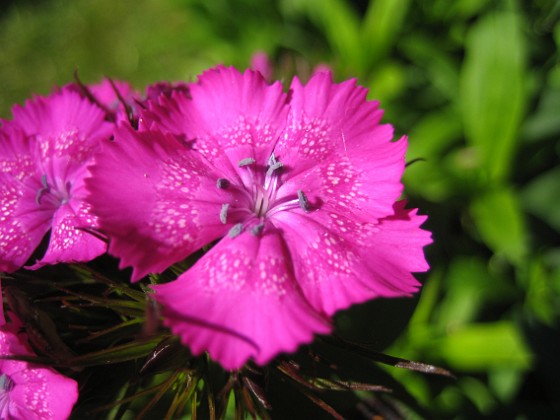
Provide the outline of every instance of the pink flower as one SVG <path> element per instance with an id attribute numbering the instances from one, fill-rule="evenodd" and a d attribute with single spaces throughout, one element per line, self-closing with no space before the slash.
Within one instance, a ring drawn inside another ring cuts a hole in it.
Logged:
<path id="1" fill-rule="evenodd" d="M 1 122 L 0 134 L 0 271 L 13 271 L 21 267 L 29 258 L 47 232 L 51 230 L 49 245 L 44 257 L 30 268 L 61 262 L 88 261 L 103 253 L 106 247 L 104 242 L 81 229 L 95 228 L 97 224 L 96 218 L 90 214 L 90 207 L 83 199 L 85 192 L 83 181 L 94 151 L 98 148 L 101 141 L 111 136 L 114 125 L 105 121 L 106 114 L 98 107 L 68 88 L 56 92 L 48 97 L 35 97 L 22 106 L 13 107 L 14 120 Z"/>
<path id="2" fill-rule="evenodd" d="M 129 83 L 122 81 L 105 78 L 100 83 L 87 85 L 77 84 L 71 84 L 66 86 L 66 90 L 71 90 L 76 92 L 82 97 L 89 100 L 104 110 L 106 114 L 105 119 L 114 122 L 124 122 L 137 119 L 137 111 L 138 105 L 142 100 L 140 93 L 136 92 Z"/>
<path id="3" fill-rule="evenodd" d="M 279 82 L 269 85 L 257 72 L 220 67 L 203 73 L 198 82 L 189 86 L 190 96 L 179 93 L 161 98 L 140 116 L 140 132 L 123 126 L 115 133 L 115 141 L 97 156 L 86 184 L 102 230 L 111 237 L 109 252 L 121 258 L 121 266 L 133 266 L 133 282 L 151 272 L 159 272 L 217 239 L 223 238 L 174 282 L 153 286 L 156 300 L 162 304 L 166 323 L 196 355 L 206 350 L 227 369 L 238 369 L 250 358 L 263 365 L 280 352 L 293 352 L 300 344 L 312 341 L 313 335 L 331 332 L 330 317 L 338 310 L 373 298 L 411 295 L 420 285 L 411 273 L 428 270 L 422 247 L 431 242 L 430 233 L 418 228 L 426 219 L 397 201 L 402 192 L 401 177 L 405 165 L 406 138 L 392 143 L 393 127 L 379 124 L 382 114 L 376 102 L 366 102 L 366 91 L 352 81 L 334 84 L 329 73 L 316 73 L 305 87 L 295 78 L 287 95 Z"/>
<path id="4" fill-rule="evenodd" d="M 256 71 L 260 72 L 263 77 L 269 82 L 272 78 L 273 68 L 267 53 L 263 51 L 257 51 L 252 55 L 251 60 L 251 68 Z"/>
<path id="5" fill-rule="evenodd" d="M 159 82 L 154 84 L 150 85 L 146 88 L 146 100 L 156 100 L 160 95 L 164 95 L 168 97 L 175 91 L 180 91 L 185 94 L 188 94 L 188 86 L 183 82 L 176 82 L 172 83 L 168 82 Z"/>
<path id="6" fill-rule="evenodd" d="M 124 104 L 128 106 L 134 106 L 136 100 L 140 100 L 140 94 L 134 90 L 130 84 L 126 82 L 117 80 L 113 81 L 105 77 L 100 83 L 88 85 L 87 88 L 96 101 L 112 111 L 118 111 L 122 112 Z"/>
<path id="7" fill-rule="evenodd" d="M 0 359 L 0 419 L 67 419 L 78 397 L 78 387 L 76 381 L 62 375 L 51 368 L 43 367 L 39 365 L 17 360 L 6 360 Z M 26 345 L 24 341 L 8 323 L 0 327 L 0 356 L 15 355 L 19 356 L 34 355 Z"/>

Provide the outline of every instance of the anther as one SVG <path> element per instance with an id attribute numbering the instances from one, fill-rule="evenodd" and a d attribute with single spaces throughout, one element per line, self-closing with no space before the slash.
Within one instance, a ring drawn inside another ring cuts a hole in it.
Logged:
<path id="1" fill-rule="evenodd" d="M 243 224 L 241 223 L 239 223 L 235 225 L 229 230 L 228 235 L 230 238 L 234 238 L 241 234 L 243 230 Z"/>
<path id="2" fill-rule="evenodd" d="M 255 236 L 259 236 L 262 232 L 264 228 L 264 223 L 262 223 L 255 225 L 251 230 L 251 235 Z"/>
<path id="3" fill-rule="evenodd" d="M 250 157 L 248 158 L 241 159 L 238 163 L 238 166 L 241 167 L 247 166 L 255 163 L 255 159 Z"/>
<path id="4" fill-rule="evenodd" d="M 216 185 L 218 189 L 225 189 L 229 187 L 230 183 L 227 179 L 223 178 L 219 178 L 217 181 Z"/>
<path id="5" fill-rule="evenodd" d="M 267 176 L 271 176 L 273 172 L 283 167 L 283 165 L 281 162 L 277 161 L 271 165 L 269 165 L 269 167 L 267 171 Z"/>
<path id="6" fill-rule="evenodd" d="M 224 203 L 226 204 L 222 204 L 219 217 L 220 217 L 220 221 L 224 224 L 228 223 L 227 222 L 227 217 L 228 209 L 230 205 L 229 203 Z"/>
<path id="7" fill-rule="evenodd" d="M 306 212 L 308 212 L 310 211 L 310 207 L 309 202 L 306 196 L 302 190 L 298 190 L 297 192 L 299 204 L 302 209 Z"/>

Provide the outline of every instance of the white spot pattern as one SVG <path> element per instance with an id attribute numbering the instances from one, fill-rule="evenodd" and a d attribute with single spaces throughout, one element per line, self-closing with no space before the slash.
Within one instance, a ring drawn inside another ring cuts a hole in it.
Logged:
<path id="1" fill-rule="evenodd" d="M 186 226 L 193 224 L 201 226 L 199 219 L 199 211 L 192 202 L 200 188 L 200 177 L 207 175 L 207 169 L 191 160 L 169 160 L 161 163 L 161 180 L 158 184 L 156 204 L 148 223 L 160 241 L 169 246 L 175 248 L 193 240 L 192 236 L 184 230 Z"/>
<path id="2" fill-rule="evenodd" d="M 217 130 L 211 134 L 200 135 L 194 143 L 193 149 L 197 150 L 203 155 L 207 157 L 215 158 L 221 155 L 225 149 L 237 147 L 241 145 L 250 145 L 256 148 L 270 144 L 274 141 L 275 132 L 269 124 L 262 123 L 256 119 L 247 117 L 240 115 L 232 124 Z"/>
<path id="3" fill-rule="evenodd" d="M 203 285 L 205 292 L 213 294 L 222 291 L 228 291 L 239 292 L 247 286 L 247 279 L 251 279 L 250 289 L 245 292 L 260 295 L 269 295 L 282 296 L 286 294 L 287 283 L 289 279 L 286 271 L 285 262 L 282 258 L 275 256 L 262 256 L 256 260 L 240 249 L 224 248 L 220 253 L 210 253 L 205 257 L 201 270 L 205 273 L 203 277 L 206 283 Z"/>
<path id="4" fill-rule="evenodd" d="M 298 153 L 306 158 L 312 158 L 320 161 L 327 157 L 334 149 L 334 145 L 331 136 L 331 126 L 329 122 L 323 119 L 317 118 L 311 119 L 305 116 L 301 121 L 295 122 L 291 128 L 301 135 L 298 149 Z"/>
<path id="5" fill-rule="evenodd" d="M 19 189 L 12 185 L 4 185 L 0 190 L 0 248 L 3 252 L 7 252 L 10 256 L 10 260 L 17 261 L 28 253 L 30 238 L 23 229 L 19 220 L 13 216 L 18 202 L 21 197 Z"/>

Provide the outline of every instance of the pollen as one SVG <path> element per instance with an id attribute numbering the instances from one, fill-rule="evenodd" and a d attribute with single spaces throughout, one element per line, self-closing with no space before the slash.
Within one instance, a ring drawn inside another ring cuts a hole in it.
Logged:
<path id="1" fill-rule="evenodd" d="M 230 238 L 234 238 L 238 236 L 242 233 L 243 229 L 243 224 L 241 223 L 239 223 L 235 225 L 229 230 L 228 235 Z"/>
<path id="2" fill-rule="evenodd" d="M 247 166 L 251 165 L 255 163 L 255 159 L 250 157 L 242 159 L 238 162 L 238 166 L 241 167 Z"/>
<path id="3" fill-rule="evenodd" d="M 222 205 L 220 213 L 220 221 L 224 224 L 228 223 L 227 222 L 227 215 L 230 204 L 228 203 Z"/>

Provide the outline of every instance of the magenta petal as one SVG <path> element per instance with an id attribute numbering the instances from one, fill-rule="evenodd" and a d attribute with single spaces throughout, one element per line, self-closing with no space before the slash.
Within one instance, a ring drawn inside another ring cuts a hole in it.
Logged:
<path id="1" fill-rule="evenodd" d="M 37 190 L 41 187 L 40 178 L 31 151 L 35 145 L 34 141 L 23 135 L 22 131 L 18 129 L 9 129 L 0 133 L 0 271 L 11 272 L 21 267 L 28 259 L 49 229 L 51 216 L 50 210 L 44 206 L 37 206 L 35 198 Z M 29 205 L 28 196 L 31 196 L 32 205 Z"/>
<path id="2" fill-rule="evenodd" d="M 102 254 L 106 251 L 106 244 L 87 230 L 94 227 L 95 223 L 90 213 L 90 208 L 86 203 L 72 202 L 65 204 L 59 207 L 55 212 L 52 221 L 52 226 L 48 248 L 44 256 L 33 265 L 26 268 L 37 269 L 45 265 L 56 264 L 62 262 L 70 263 L 75 262 L 86 262 L 91 260 Z M 75 211 L 73 206 L 77 206 Z"/>
<path id="3" fill-rule="evenodd" d="M 121 99 L 129 106 L 133 106 L 135 100 L 140 100 L 141 96 L 138 92 L 134 91 L 133 87 L 127 82 L 116 80 L 112 80 L 105 78 L 99 83 L 86 86 L 95 99 L 101 104 L 110 110 L 116 110 L 123 107 Z"/>
<path id="4" fill-rule="evenodd" d="M 335 156 L 331 159 L 317 164 L 312 168 L 293 177 L 289 177 L 279 190 L 278 197 L 293 195 L 299 190 L 304 191 L 311 203 L 315 203 L 315 207 L 338 213 L 362 222 L 371 222 L 388 216 L 393 213 L 393 205 L 402 192 L 402 185 L 400 180 L 405 164 L 406 139 L 404 138 L 397 142 L 389 142 L 379 145 L 375 153 L 356 151 L 340 156 Z"/>
<path id="5" fill-rule="evenodd" d="M 393 130 L 390 125 L 379 125 L 381 114 L 376 102 L 366 102 L 366 89 L 355 86 L 354 80 L 334 85 L 329 73 L 319 73 L 312 78 L 307 85 L 302 86 L 296 78 L 292 84 L 291 110 L 286 132 L 279 140 L 274 152 L 281 162 L 291 169 L 283 176 L 284 183 L 280 189 L 278 197 L 293 195 L 299 190 L 303 191 L 316 206 L 343 214 L 350 214 L 356 219 L 364 222 L 382 218 L 392 214 L 392 206 L 402 193 L 401 179 L 405 163 L 406 142 L 404 138 L 397 142 L 392 142 Z"/>
<path id="6" fill-rule="evenodd" d="M 69 417 L 78 397 L 78 387 L 76 381 L 62 375 L 51 368 L 16 360 L 0 360 L 0 373 L 5 376 L 4 381 L 10 381 L 12 388 L 8 391 L 3 391 L 2 399 L 0 407 L 0 417 L 8 419 L 31 419 L 52 420 L 65 419 Z M 33 355 L 31 351 L 22 343 L 23 336 L 17 335 L 15 331 L 6 324 L 0 331 L 0 355 Z"/>
<path id="7" fill-rule="evenodd" d="M 378 297 L 390 297 L 407 296 L 416 291 L 420 285 L 411 273 L 426 271 L 428 267 L 423 254 L 423 247 L 431 242 L 430 233 L 419 228 L 426 218 L 416 215 L 414 211 L 404 209 L 404 203 L 397 203 L 395 207 L 395 215 L 382 220 L 378 225 L 358 223 L 335 213 L 316 212 L 313 218 L 295 213 L 283 213 L 275 217 L 275 224 L 282 228 L 287 243 L 294 262 L 296 277 L 303 293 L 307 299 L 317 311 L 322 311 L 330 315 L 353 304 L 362 302 Z"/>
<path id="8" fill-rule="evenodd" d="M 154 106 L 144 117 L 147 125 L 151 119 L 155 122 L 155 127 L 179 135 L 185 136 L 187 140 L 193 140 L 193 148 L 209 159 L 220 156 L 226 149 L 247 146 L 255 150 L 257 160 L 267 160 L 276 141 L 284 128 L 287 111 L 287 97 L 279 81 L 269 86 L 258 72 L 247 70 L 244 74 L 233 68 L 218 67 L 202 73 L 197 83 L 189 85 L 190 96 L 184 95 L 175 95 L 173 100 L 161 99 L 160 106 Z"/>
<path id="9" fill-rule="evenodd" d="M 405 209 L 406 201 L 402 200 L 394 204 L 395 214 L 380 221 L 375 230 L 368 235 L 360 245 L 364 261 L 379 280 L 386 284 L 387 296 L 391 296 L 391 289 L 400 288 L 412 294 L 418 287 L 418 283 L 410 273 L 427 271 L 429 267 L 424 255 L 423 248 L 433 242 L 432 241 L 430 232 L 420 228 L 428 217 L 417 215 L 417 209 Z"/>
<path id="10" fill-rule="evenodd" d="M 317 73 L 311 79 L 304 87 L 295 77 L 291 86 L 292 93 L 286 133 L 279 139 L 275 152 L 283 162 L 289 163 L 293 168 L 290 177 L 327 160 L 331 160 L 354 153 L 358 150 L 371 149 L 390 141 L 392 134 L 392 127 L 379 124 L 382 114 L 376 102 L 366 102 L 367 90 L 355 85 L 355 79 L 338 84 L 333 83 L 330 73 Z"/>
<path id="11" fill-rule="evenodd" d="M 316 311 L 331 315 L 338 310 L 346 308 L 355 303 L 363 302 L 380 295 L 368 284 L 368 271 L 361 260 L 358 250 L 353 246 L 353 242 L 328 229 L 321 223 L 307 216 L 294 213 L 290 214 L 286 212 L 275 217 L 274 223 L 281 228 L 292 257 L 295 272 L 295 276 L 304 296 Z"/>
<path id="12" fill-rule="evenodd" d="M 16 183 L 13 178 L 9 177 L 4 174 L 0 173 L 0 272 L 12 272 L 20 268 L 27 261 L 50 227 L 50 218 L 45 219 L 40 223 L 35 222 L 32 226 L 28 226 L 21 218 L 17 217 L 17 212 L 21 199 L 21 191 L 20 184 Z"/>
<path id="13" fill-rule="evenodd" d="M 329 333 L 331 328 L 327 320 L 313 310 L 302 296 L 294 279 L 291 261 L 280 232 L 270 229 L 261 238 L 246 232 L 233 239 L 226 237 L 196 264 L 176 281 L 163 285 L 153 286 L 156 292 L 155 299 L 163 305 L 165 322 L 196 355 L 208 350 L 211 357 L 227 369 L 238 369 L 250 358 L 263 365 L 280 352 L 293 351 L 301 344 L 311 342 L 314 333 Z"/>
<path id="14" fill-rule="evenodd" d="M 9 123 L 21 128 L 29 136 L 38 136 L 41 146 L 42 157 L 69 156 L 75 161 L 81 161 L 90 156 L 92 148 L 96 147 L 101 138 L 108 138 L 111 134 L 113 125 L 105 121 L 105 112 L 97 106 L 70 89 L 63 89 L 48 97 L 36 97 L 26 102 L 25 106 L 16 105 L 13 109 L 14 120 Z"/>
<path id="15" fill-rule="evenodd" d="M 24 192 L 25 185 L 32 181 L 33 177 L 38 177 L 34 161 L 30 151 L 34 146 L 34 141 L 25 136 L 20 129 L 0 131 L 0 271 L 11 272 L 21 267 L 30 256 L 49 228 L 48 219 L 41 224 L 34 223 L 35 229 L 29 230 L 27 225 L 17 215 Z"/>
<path id="16" fill-rule="evenodd" d="M 252 55 L 251 60 L 251 68 L 256 71 L 260 72 L 263 77 L 268 81 L 271 80 L 273 72 L 273 68 L 269 57 L 267 53 L 263 51 L 257 51 Z"/>
<path id="17" fill-rule="evenodd" d="M 124 126 L 115 133 L 115 141 L 109 144 L 96 156 L 95 163 L 91 168 L 92 177 L 85 180 L 94 214 L 99 217 L 100 230 L 110 238 L 109 253 L 121 258 L 121 267 L 133 266 L 132 280 L 136 281 L 150 272 L 160 272 L 227 232 L 229 227 L 220 221 L 220 210 L 227 193 L 215 187 L 218 178 L 200 157 L 188 149 L 172 135 L 166 135 L 156 132 L 136 132 Z"/>

